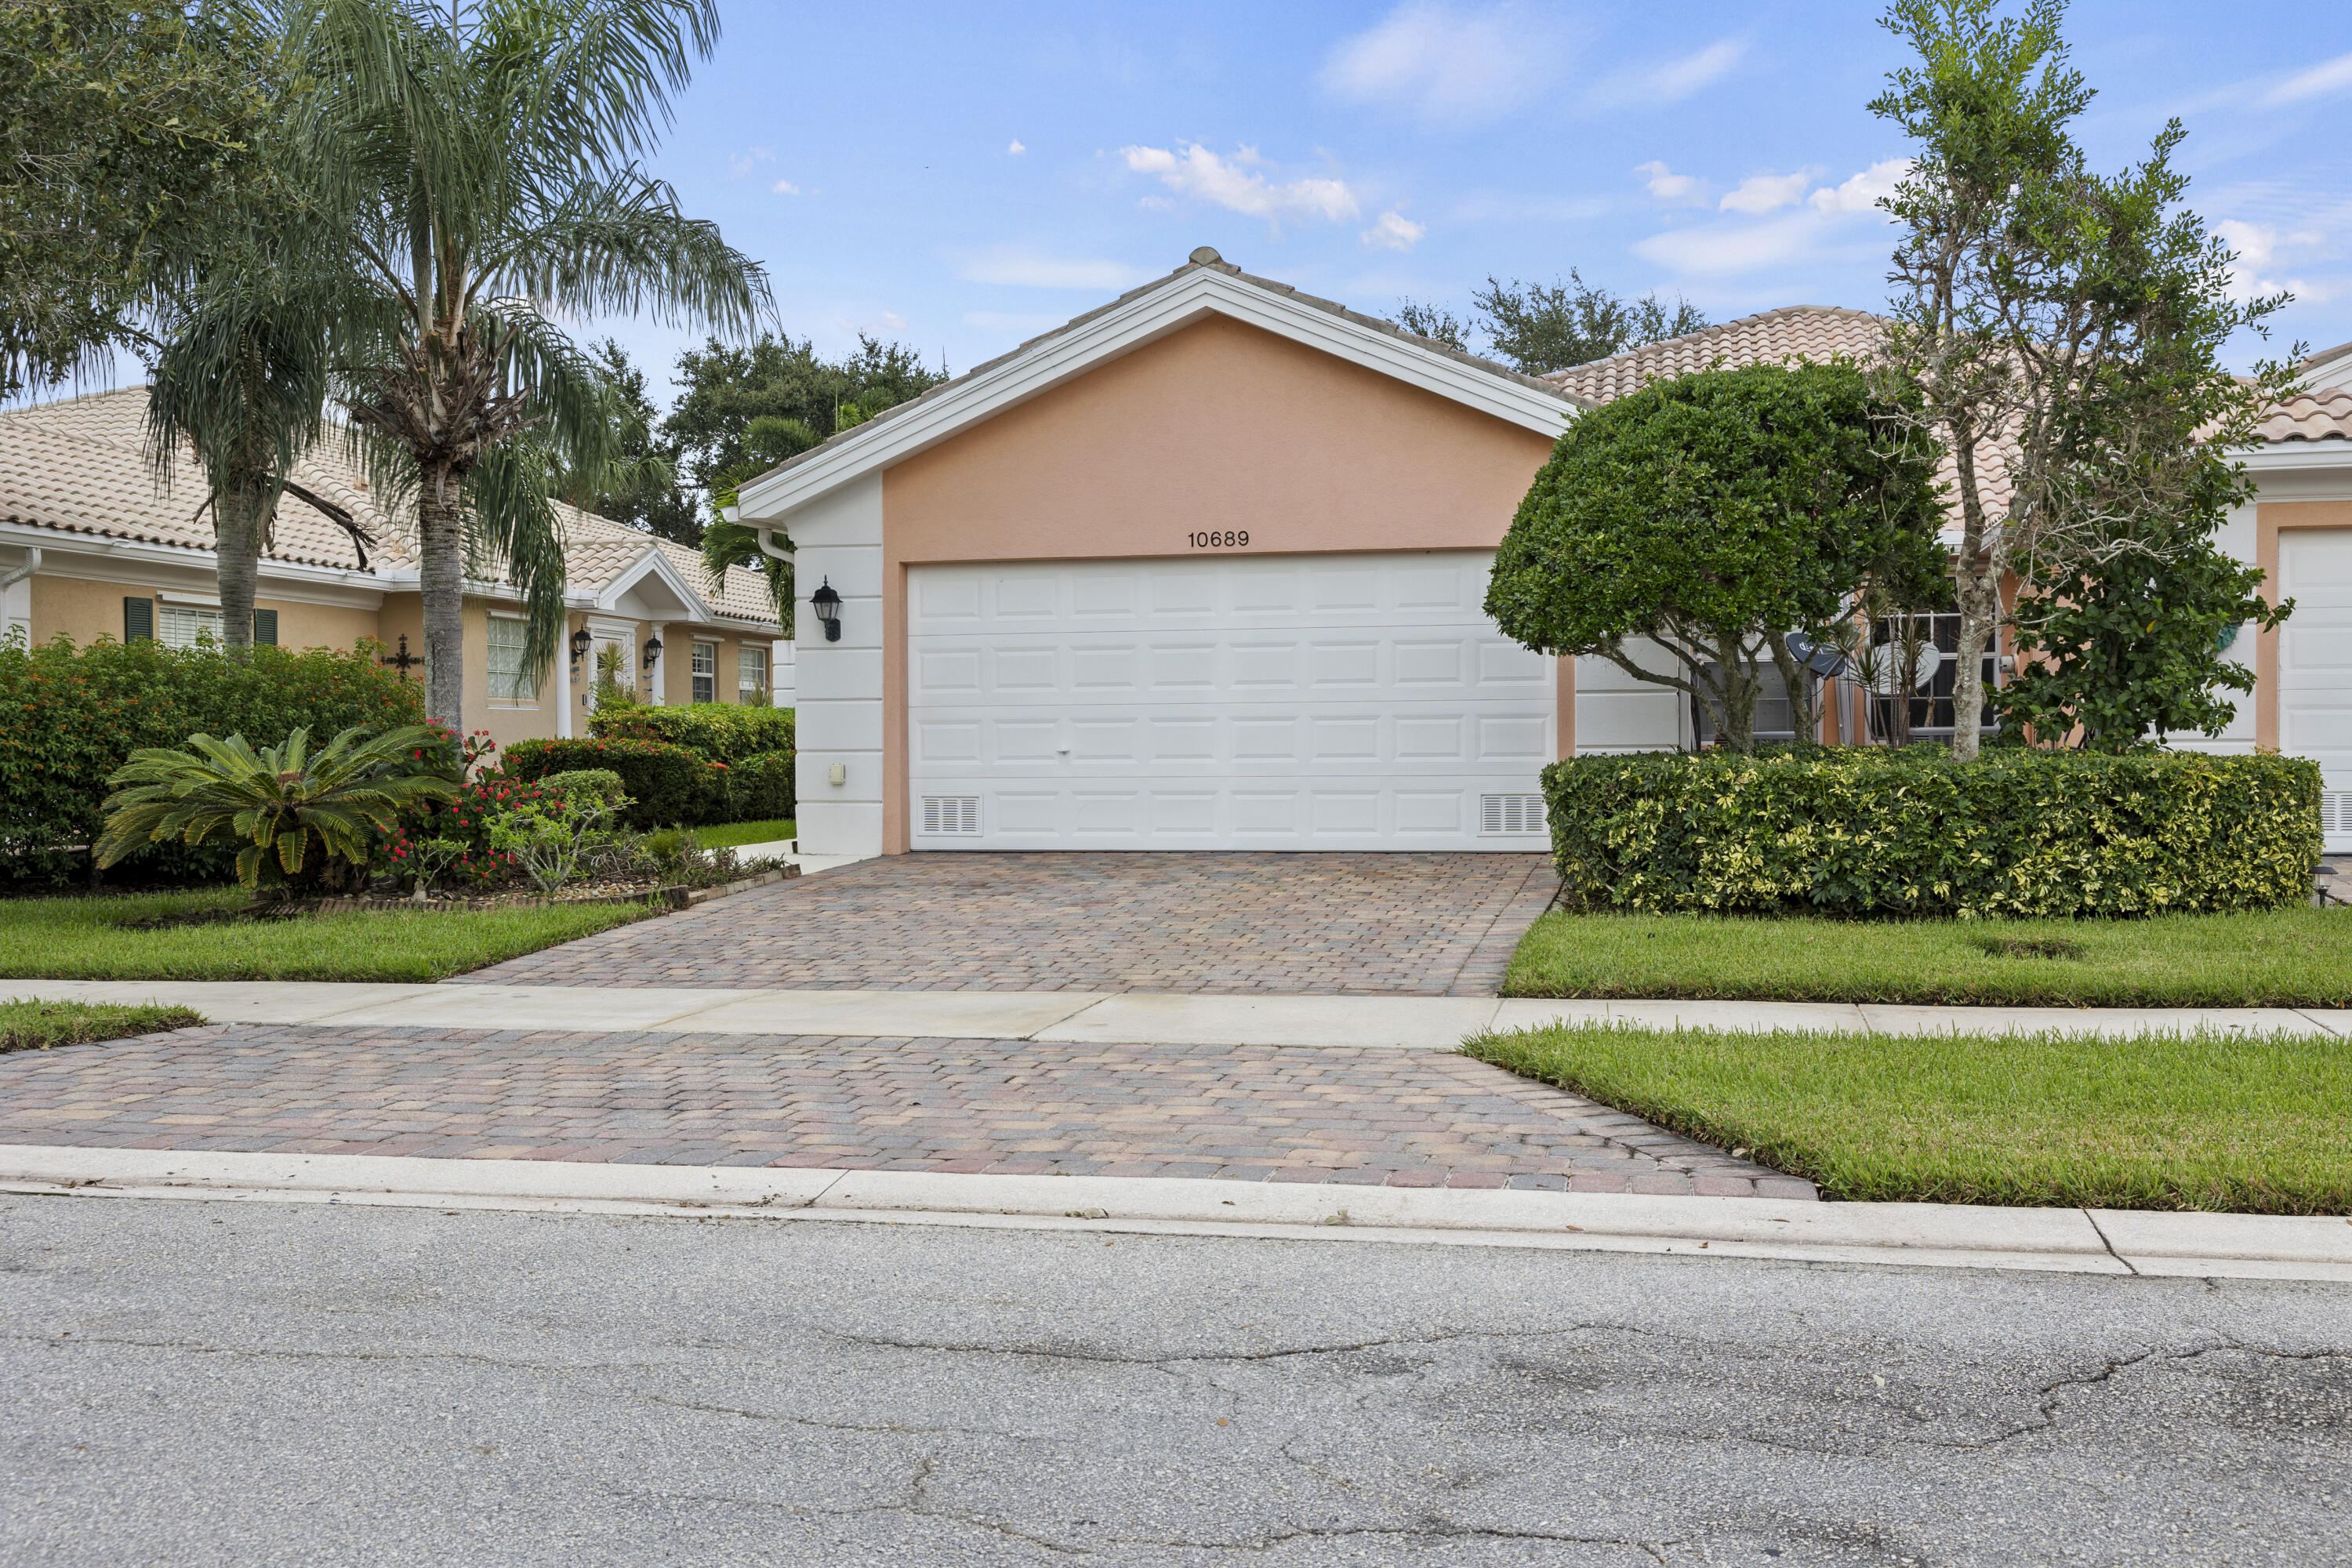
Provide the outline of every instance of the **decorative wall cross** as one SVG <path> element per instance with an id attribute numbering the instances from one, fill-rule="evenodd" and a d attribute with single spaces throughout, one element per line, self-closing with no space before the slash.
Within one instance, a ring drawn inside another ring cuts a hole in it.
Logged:
<path id="1" fill-rule="evenodd" d="M 381 663 L 386 666 L 395 668 L 404 680 L 407 679 L 409 669 L 421 665 L 425 661 L 422 656 L 411 654 L 408 650 L 405 634 L 401 634 L 398 638 L 397 652 L 381 656 Z"/>

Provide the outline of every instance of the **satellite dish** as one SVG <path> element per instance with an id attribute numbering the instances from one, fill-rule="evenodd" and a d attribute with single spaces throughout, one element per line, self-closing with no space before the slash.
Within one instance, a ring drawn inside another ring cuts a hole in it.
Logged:
<path id="1" fill-rule="evenodd" d="M 1857 666 L 1854 679 L 1876 695 L 1890 698 L 1896 695 L 1902 683 L 1902 657 L 1898 644 L 1881 644 L 1873 648 L 1873 666 L 1866 674 Z M 1919 650 L 1916 683 L 1917 689 L 1924 689 L 1929 687 L 1947 657 L 1944 651 L 1931 644 Z"/>

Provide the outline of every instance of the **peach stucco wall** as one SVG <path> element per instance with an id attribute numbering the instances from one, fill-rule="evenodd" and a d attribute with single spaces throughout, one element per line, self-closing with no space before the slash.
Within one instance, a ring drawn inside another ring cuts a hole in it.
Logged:
<path id="1" fill-rule="evenodd" d="M 909 564 L 999 560 L 1192 555 L 1188 533 L 1246 530 L 1250 544 L 1225 554 L 1495 548 L 1552 445 L 1549 437 L 1324 353 L 1226 318 L 1213 318 L 1138 349 L 889 468 L 884 477 L 884 847 L 890 854 L 908 847 L 906 741 L 906 574 Z M 1560 661 L 1560 744 L 1573 744 L 1573 661 Z"/>

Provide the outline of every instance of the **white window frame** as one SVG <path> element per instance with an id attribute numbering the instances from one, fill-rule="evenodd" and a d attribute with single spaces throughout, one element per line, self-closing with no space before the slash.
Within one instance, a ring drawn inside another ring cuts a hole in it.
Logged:
<path id="1" fill-rule="evenodd" d="M 718 656 L 718 643 L 696 638 L 690 642 L 690 703 L 712 703 L 716 701 Z"/>
<path id="2" fill-rule="evenodd" d="M 745 642 L 739 645 L 738 703 L 744 706 L 764 707 L 770 705 L 771 663 L 772 653 L 771 647 Z"/>
<path id="3" fill-rule="evenodd" d="M 537 691 L 527 668 L 528 626 L 521 616 L 492 611 L 488 618 L 485 667 L 489 705 L 495 708 L 520 709 L 537 708 Z"/>
<path id="4" fill-rule="evenodd" d="M 209 631 L 213 647 L 225 646 L 225 614 L 219 607 L 159 601 L 156 606 L 153 636 L 162 646 L 176 648 L 198 647 L 202 632 Z"/>

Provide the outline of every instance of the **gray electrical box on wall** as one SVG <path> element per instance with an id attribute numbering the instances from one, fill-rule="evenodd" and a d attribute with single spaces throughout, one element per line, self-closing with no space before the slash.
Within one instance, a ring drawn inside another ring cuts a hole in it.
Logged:
<path id="1" fill-rule="evenodd" d="M 828 781 L 831 785 L 839 786 L 845 784 L 846 777 L 846 767 L 845 763 L 835 763 L 829 766 Z"/>

